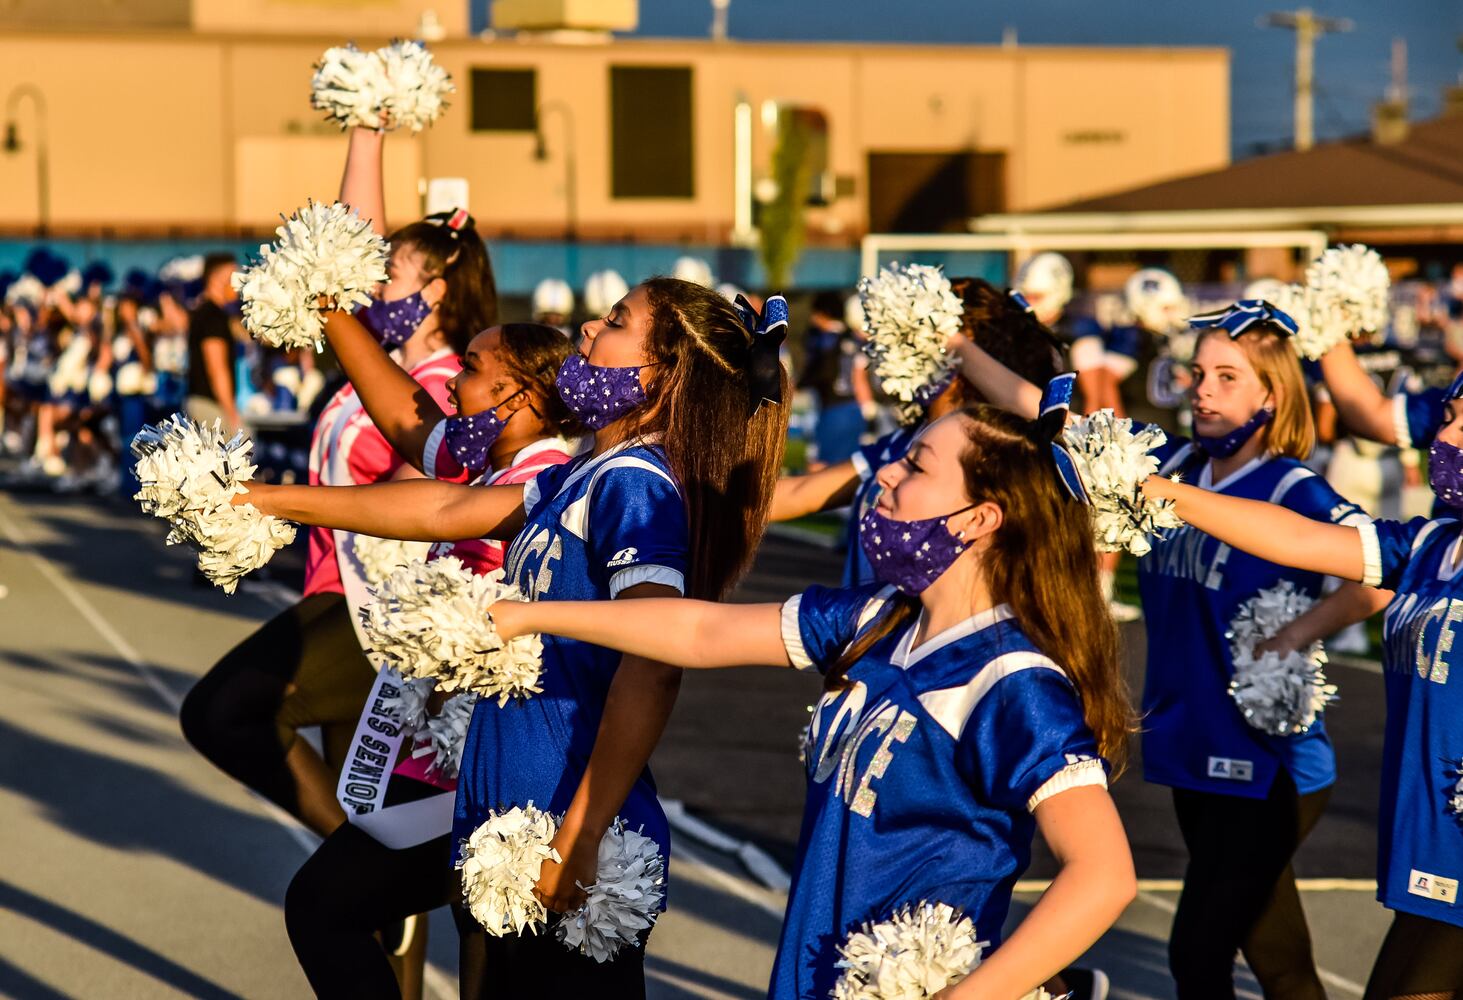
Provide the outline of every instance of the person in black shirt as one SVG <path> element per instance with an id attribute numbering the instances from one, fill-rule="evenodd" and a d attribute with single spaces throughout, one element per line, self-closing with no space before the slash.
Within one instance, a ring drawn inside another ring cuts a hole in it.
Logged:
<path id="1" fill-rule="evenodd" d="M 810 325 L 805 338 L 805 361 L 797 387 L 811 389 L 818 397 L 819 411 L 814 435 L 818 467 L 846 462 L 858 448 L 865 424 L 860 398 L 860 382 L 868 383 L 864 360 L 857 338 L 842 321 L 843 298 L 835 292 L 822 292 L 813 301 Z"/>
<path id="2" fill-rule="evenodd" d="M 205 258 L 202 277 L 204 290 L 189 315 L 188 336 L 188 394 L 185 408 L 189 417 L 198 422 L 222 419 L 227 430 L 239 429 L 240 423 L 236 402 L 233 368 L 233 337 L 229 318 L 224 307 L 238 298 L 231 281 L 238 263 L 231 253 L 214 253 Z"/>

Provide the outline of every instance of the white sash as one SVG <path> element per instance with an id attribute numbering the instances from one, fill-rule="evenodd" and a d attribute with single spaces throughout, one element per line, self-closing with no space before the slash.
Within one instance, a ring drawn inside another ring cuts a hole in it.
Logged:
<path id="1" fill-rule="evenodd" d="M 403 682 L 394 670 L 379 669 L 372 689 L 366 700 L 338 780 L 336 795 L 351 822 L 388 848 L 399 850 L 421 844 L 451 831 L 455 793 L 447 791 L 418 800 L 389 807 L 383 806 L 388 784 L 405 736 L 401 726 L 385 710 L 385 700 L 394 696 Z"/>

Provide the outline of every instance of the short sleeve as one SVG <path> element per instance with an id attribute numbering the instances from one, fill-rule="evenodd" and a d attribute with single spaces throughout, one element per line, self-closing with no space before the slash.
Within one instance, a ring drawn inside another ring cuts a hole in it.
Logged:
<path id="1" fill-rule="evenodd" d="M 589 572 L 607 585 L 611 599 L 627 588 L 644 583 L 664 584 L 684 594 L 688 556 L 689 530 L 684 501 L 674 481 L 657 469 L 634 465 L 609 468 L 594 482 L 589 500 L 586 547 Z"/>
<path id="2" fill-rule="evenodd" d="M 831 588 L 815 585 L 785 602 L 782 609 L 782 637 L 791 665 L 797 669 L 826 672 L 854 639 L 862 627 L 875 617 L 888 593 L 886 588 L 874 585 L 852 588 Z"/>
<path id="3" fill-rule="evenodd" d="M 571 462 L 564 465 L 552 466 L 543 470 L 524 484 L 523 507 L 525 517 L 532 517 L 536 508 L 544 498 L 556 496 L 565 480 L 581 463 Z"/>
<path id="4" fill-rule="evenodd" d="M 1297 466 L 1281 481 L 1270 501 L 1310 518 L 1353 527 L 1368 523 L 1372 518 L 1356 504 L 1337 493 L 1324 478 L 1301 466 Z"/>
<path id="5" fill-rule="evenodd" d="M 1364 568 L 1363 585 L 1394 591 L 1399 586 L 1403 572 L 1424 535 L 1437 523 L 1424 517 L 1418 517 L 1406 522 L 1383 520 L 1372 521 L 1359 527 L 1363 551 Z"/>
<path id="6" fill-rule="evenodd" d="M 1086 785 L 1106 786 L 1106 765 L 1099 756 L 1095 739 L 1085 723 L 1077 695 L 1065 676 L 1038 654 L 1015 654 L 1004 655 L 986 664 L 971 684 L 982 684 L 982 674 L 993 670 L 998 674 L 993 683 L 989 677 L 960 734 L 956 759 L 957 767 L 978 796 L 1007 811 L 1031 810 L 1055 793 Z"/>
<path id="7" fill-rule="evenodd" d="M 1429 388 L 1416 392 L 1403 392 L 1393 396 L 1394 431 L 1397 446 L 1403 448 L 1428 448 L 1445 419 L 1447 391 L 1437 388 Z"/>

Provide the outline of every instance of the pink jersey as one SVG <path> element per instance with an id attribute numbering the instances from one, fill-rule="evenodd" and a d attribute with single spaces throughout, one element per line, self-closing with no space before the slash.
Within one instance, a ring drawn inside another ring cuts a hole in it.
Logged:
<path id="1" fill-rule="evenodd" d="M 374 425 L 353 387 L 347 383 L 332 398 L 322 412 L 314 432 L 310 456 L 309 479 L 310 485 L 363 485 L 390 480 L 404 461 Z M 332 530 L 312 527 L 309 537 L 304 594 L 344 592 Z M 449 409 L 446 384 L 460 369 L 459 361 L 452 350 L 445 348 L 427 357 L 408 372 L 444 410 Z M 466 480 L 464 474 L 455 481 Z"/>
<path id="2" fill-rule="evenodd" d="M 534 442 L 517 452 L 508 466 L 474 480 L 472 485 L 503 485 L 527 483 L 545 469 L 569 461 L 572 447 L 561 438 L 546 438 Z M 506 543 L 493 539 L 474 539 L 454 542 L 433 543 L 428 560 L 450 555 L 462 560 L 474 573 L 485 574 L 502 567 Z M 463 472 L 462 467 L 452 458 L 445 445 L 446 422 L 442 421 L 433 432 L 425 446 L 422 467 L 428 476 L 444 476 L 455 481 Z M 455 788 L 457 782 L 429 770 L 433 755 L 425 752 L 420 758 L 409 753 L 394 768 L 393 773 L 448 789 Z"/>

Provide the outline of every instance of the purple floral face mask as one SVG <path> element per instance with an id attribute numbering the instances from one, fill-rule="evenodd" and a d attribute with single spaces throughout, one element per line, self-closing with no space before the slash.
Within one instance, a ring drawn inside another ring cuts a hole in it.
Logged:
<path id="1" fill-rule="evenodd" d="M 514 414 L 500 419 L 497 414 L 499 409 L 526 390 L 520 389 L 495 406 L 471 416 L 455 416 L 447 419 L 445 434 L 445 443 L 451 456 L 465 469 L 479 470 L 487 468 L 491 449 Z"/>
<path id="2" fill-rule="evenodd" d="M 861 517 L 859 525 L 859 542 L 877 579 L 911 596 L 918 595 L 947 570 L 970 543 L 950 533 L 946 525 L 948 519 L 976 506 L 972 504 L 949 514 L 934 518 L 906 521 L 888 519 L 873 506 Z"/>
<path id="3" fill-rule="evenodd" d="M 1208 437 L 1196 434 L 1195 439 L 1198 448 L 1209 457 L 1224 459 L 1234 455 L 1265 425 L 1274 417 L 1274 410 L 1265 406 L 1241 426 L 1220 437 Z"/>
<path id="4" fill-rule="evenodd" d="M 562 365 L 556 380 L 557 389 L 566 406 L 584 425 L 593 430 L 599 430 L 642 405 L 647 400 L 640 378 L 641 366 L 609 367 L 592 366 L 580 353 L 572 353 Z"/>
<path id="5" fill-rule="evenodd" d="M 400 346 L 410 339 L 431 312 L 432 308 L 419 291 L 404 298 L 391 301 L 375 299 L 358 312 L 357 316 L 383 346 L 390 348 Z"/>
<path id="6" fill-rule="evenodd" d="M 1438 500 L 1451 507 L 1463 508 L 1463 449 L 1436 439 L 1429 449 L 1429 480 Z"/>

